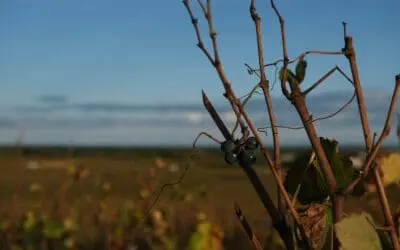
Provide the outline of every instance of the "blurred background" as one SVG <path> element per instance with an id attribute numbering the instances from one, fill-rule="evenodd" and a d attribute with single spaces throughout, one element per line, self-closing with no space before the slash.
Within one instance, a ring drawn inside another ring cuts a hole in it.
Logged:
<path id="1" fill-rule="evenodd" d="M 283 244 L 272 227 L 270 219 L 242 170 L 237 165 L 227 165 L 218 145 L 206 138 L 199 139 L 201 150 L 193 151 L 189 148 L 199 132 L 206 131 L 218 138 L 223 139 L 202 104 L 201 90 L 205 91 L 229 128 L 233 128 L 235 117 L 223 95 L 223 88 L 215 71 L 196 45 L 196 37 L 188 14 L 181 1 L 83 0 L 0 0 L 0 249 L 188 249 L 193 250 L 250 249 L 250 244 L 236 216 L 233 204 L 237 201 L 265 249 L 283 249 Z M 399 67 L 400 49 L 399 45 L 400 34 L 398 13 L 400 1 L 310 1 L 277 1 L 277 5 L 285 19 L 289 57 L 293 58 L 307 50 L 340 51 L 344 45 L 342 21 L 346 21 L 349 35 L 353 36 L 371 130 L 379 135 L 383 127 Z M 237 96 L 245 96 L 258 82 L 257 76 L 248 74 L 245 63 L 255 67 L 258 63 L 254 26 L 249 13 L 249 0 L 212 1 L 214 24 L 217 33 L 222 64 Z M 338 139 L 343 153 L 351 157 L 355 167 L 362 166 L 365 155 L 359 115 L 355 101 L 332 119 L 315 122 L 319 136 Z M 337 71 L 307 98 L 313 119 L 334 113 L 353 96 L 353 88 Z M 397 145 L 397 104 L 391 132 L 379 156 L 384 174 L 384 183 L 392 211 L 398 210 L 399 173 L 400 156 Z M 271 62 L 282 57 L 279 24 L 267 1 L 256 1 L 262 20 L 265 60 Z M 278 125 L 296 127 L 301 124 L 292 105 L 282 96 L 277 77 L 278 68 L 271 67 L 267 70 Z M 285 168 L 309 149 L 309 142 L 303 130 L 279 129 L 282 148 L 282 162 Z M 344 56 L 315 56 L 307 56 L 308 66 L 304 85 L 308 87 L 336 65 L 350 76 L 349 64 Z M 375 190 L 369 182 L 360 196 L 349 198 L 345 208 L 346 213 L 366 211 L 383 226 L 383 218 Z M 269 126 L 264 98 L 256 93 L 246 107 L 258 128 Z M 275 182 L 264 158 L 258 153 L 255 169 L 275 202 L 277 193 Z M 206 24 L 195 0 L 191 1 L 206 44 L 210 48 Z M 271 150 L 272 137 L 269 130 L 262 136 Z M 326 217 L 319 217 L 312 225 L 323 223 Z M 328 216 L 327 209 L 323 206 L 324 215 Z"/>

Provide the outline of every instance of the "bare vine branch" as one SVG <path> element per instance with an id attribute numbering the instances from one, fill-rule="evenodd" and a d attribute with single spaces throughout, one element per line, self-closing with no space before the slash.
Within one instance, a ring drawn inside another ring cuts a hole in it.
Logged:
<path id="1" fill-rule="evenodd" d="M 302 92 L 304 96 L 305 95 L 306 95 L 321 84 L 324 81 L 340 67 L 336 66 L 334 67 L 318 80 L 313 84 L 309 88 Z"/>
<path id="2" fill-rule="evenodd" d="M 260 86 L 263 92 L 265 100 L 272 129 L 273 142 L 274 152 L 274 167 L 277 171 L 278 177 L 282 180 L 281 162 L 280 151 L 280 144 L 279 139 L 278 130 L 276 126 L 276 118 L 273 110 L 273 106 L 272 101 L 269 90 L 269 84 L 264 67 L 264 60 L 262 40 L 261 31 L 261 19 L 258 13 L 257 13 L 254 0 L 252 0 L 250 6 L 250 14 L 253 21 L 255 25 L 257 46 L 258 50 L 258 57 L 260 73 Z M 285 210 L 284 207 L 285 205 L 282 200 L 281 192 L 277 186 L 278 194 L 277 192 L 278 207 L 279 211 L 283 214 Z M 304 228 L 300 225 L 298 225 L 302 233 L 303 240 L 307 240 Z"/>
<path id="3" fill-rule="evenodd" d="M 371 151 L 370 152 L 367 156 L 367 158 L 362 168 L 362 175 L 361 175 L 352 182 L 347 188 L 346 193 L 350 193 L 354 187 L 361 179 L 366 177 L 372 164 L 373 163 L 378 152 L 385 139 L 387 138 L 390 132 L 391 123 L 396 104 L 397 100 L 397 98 L 400 86 L 400 77 L 396 77 L 396 81 L 395 88 L 392 95 L 391 101 L 388 112 L 384 127 L 377 141 L 373 146 Z"/>
<path id="4" fill-rule="evenodd" d="M 308 55 L 312 54 L 317 55 L 344 55 L 345 53 L 341 51 L 327 51 L 315 50 L 312 50 L 304 52 L 292 59 L 287 62 L 288 64 L 292 64 L 299 60 L 299 59 L 304 58 Z M 264 68 L 267 67 L 271 66 L 275 66 L 280 63 L 282 63 L 285 61 L 282 59 L 278 59 L 270 63 L 264 64 Z M 280 15 L 274 3 L 272 3 L 273 8 L 275 12 L 279 17 L 278 16 L 280 23 L 282 20 L 282 24 L 284 24 L 284 20 L 283 19 Z M 254 71 L 258 71 L 260 70 L 256 70 Z"/>
<path id="5" fill-rule="evenodd" d="M 395 80 L 396 84 L 388 114 L 384 129 L 375 146 L 372 143 L 372 139 L 366 111 L 365 102 L 362 90 L 356 59 L 356 55 L 352 37 L 347 35 L 346 24 L 343 22 L 345 38 L 344 36 L 345 46 L 342 50 L 348 60 L 351 70 L 356 93 L 359 112 L 365 143 L 366 150 L 368 153 L 367 161 L 364 165 L 363 170 L 363 175 L 368 174 L 369 168 L 373 161 L 377 166 L 374 170 L 374 176 L 375 184 L 377 187 L 377 191 L 387 225 L 390 229 L 390 234 L 393 247 L 397 250 L 400 250 L 400 244 L 397 238 L 392 216 L 387 201 L 385 190 L 383 186 L 381 176 L 378 171 L 379 171 L 380 166 L 375 160 L 376 154 L 384 140 L 387 136 L 390 130 L 390 123 L 392 116 L 394 105 L 396 101 L 400 82 L 400 77 L 398 74 Z M 354 183 L 361 181 L 361 176 L 359 176 L 346 188 L 349 190 L 355 187 Z"/>
<path id="6" fill-rule="evenodd" d="M 359 181 L 366 177 L 373 163 L 378 167 L 373 168 L 375 182 L 386 222 L 385 230 L 389 231 L 394 249 L 399 250 L 400 248 L 393 217 L 390 211 L 380 172 L 380 167 L 375 158 L 383 142 L 389 134 L 392 117 L 400 86 L 400 75 L 396 75 L 396 84 L 391 101 L 384 128 L 376 142 L 372 139 L 367 117 L 364 99 L 360 81 L 352 39 L 347 33 L 346 24 L 343 22 L 344 30 L 345 47 L 339 52 L 331 51 L 309 50 L 290 60 L 288 56 L 284 21 L 273 0 L 270 1 L 271 6 L 279 21 L 282 46 L 282 58 L 270 63 L 265 63 L 261 35 L 261 19 L 255 8 L 255 0 L 250 0 L 250 14 L 255 26 L 258 57 L 258 69 L 254 69 L 245 63 L 249 74 L 254 74 L 259 78 L 259 82 L 244 98 L 243 102 L 236 96 L 227 77 L 223 68 L 218 50 L 217 35 L 214 28 L 211 7 L 211 0 L 207 0 L 205 5 L 201 0 L 196 0 L 208 24 L 208 30 L 213 52 L 211 54 L 204 46 L 198 26 L 198 21 L 194 16 L 188 0 L 182 0 L 189 14 L 196 33 L 198 46 L 215 69 L 222 83 L 225 90 L 224 96 L 228 99 L 236 117 L 236 121 L 232 133 L 228 131 L 221 119 L 216 119 L 217 113 L 208 109 L 215 122 L 222 132 L 226 140 L 234 139 L 236 130 L 241 125 L 242 138 L 235 142 L 241 141 L 248 136 L 250 130 L 258 143 L 277 184 L 279 192 L 278 197 L 282 197 L 288 208 L 296 225 L 300 229 L 302 240 L 307 239 L 297 211 L 283 184 L 281 173 L 280 150 L 278 128 L 305 129 L 313 149 L 313 153 L 316 157 L 326 179 L 332 204 L 333 218 L 333 223 L 339 222 L 343 214 L 344 199 L 354 188 Z M 321 143 L 315 127 L 314 122 L 331 118 L 343 111 L 356 98 L 362 127 L 366 150 L 368 154 L 361 172 L 344 190 L 337 190 L 336 179 Z M 313 119 L 309 112 L 306 102 L 306 97 L 332 75 L 336 70 L 354 86 L 354 92 L 350 100 L 343 105 L 336 111 L 326 116 Z M 306 89 L 302 91 L 299 84 L 287 75 L 289 65 L 298 61 L 311 54 L 316 55 L 345 55 L 348 59 L 352 75 L 352 79 L 348 76 L 337 65 Z M 277 125 L 272 105 L 270 83 L 267 77 L 266 68 L 270 66 L 275 66 L 275 81 L 279 63 L 283 63 L 280 80 L 282 93 L 294 106 L 304 126 L 295 127 L 281 126 Z M 274 226 L 280 233 L 282 239 L 288 239 L 285 235 L 286 229 L 281 227 L 282 222 L 287 225 L 285 220 L 280 217 L 285 212 L 277 212 L 269 196 L 255 172 L 242 164 L 240 164 L 253 184 L 265 207 L 273 220 Z M 271 127 L 257 129 L 244 108 L 252 96 L 257 92 L 258 88 L 262 89 L 267 108 Z M 271 128 L 273 137 L 274 155 L 272 159 L 259 133 L 267 128 Z M 244 217 L 240 217 L 241 211 L 236 204 L 237 214 L 254 247 L 262 247 L 253 240 L 254 234 L 247 233 L 252 231 Z M 340 245 L 333 229 L 333 249 L 339 249 Z M 221 144 L 219 140 L 204 132 L 200 134 L 207 136 L 214 141 Z M 285 242 L 288 249 L 294 249 L 293 244 Z M 280 199 L 277 205 L 281 208 Z"/>
<path id="7" fill-rule="evenodd" d="M 300 225 L 299 215 L 298 214 L 294 207 L 290 205 L 291 201 L 289 196 L 284 187 L 283 183 L 281 179 L 265 146 L 254 124 L 241 104 L 239 100 L 235 95 L 227 78 L 221 64 L 219 60 L 215 60 L 215 64 L 214 66 L 226 91 L 224 95 L 229 99 L 233 108 L 238 118 L 242 115 L 249 128 L 252 132 L 256 140 L 259 144 L 264 156 L 265 157 L 273 175 L 285 199 L 285 201 L 288 205 L 292 213 L 294 220 Z M 209 27 L 212 26 L 212 22 L 210 22 L 211 16 L 208 8 L 206 17 L 209 23 Z M 188 11 L 190 8 L 190 4 L 189 6 L 188 0 L 183 1 Z M 216 36 L 214 32 L 211 38 L 212 38 L 214 44 L 216 44 Z M 192 19 L 194 18 L 192 12 L 190 11 L 188 12 Z M 212 27 L 210 30 L 214 30 Z"/>
<path id="8" fill-rule="evenodd" d="M 315 122 L 332 118 L 340 113 L 345 109 L 354 101 L 354 100 L 356 96 L 354 91 L 352 97 L 337 110 L 330 114 L 325 116 L 316 118 L 309 121 L 308 120 L 306 124 L 310 124 Z M 306 127 L 302 126 L 298 126 L 294 127 L 281 125 L 277 125 L 278 128 L 281 128 L 295 130 L 303 129 Z M 268 126 L 260 128 L 258 128 L 258 131 L 263 132 L 265 132 L 265 129 L 270 128 L 272 128 Z"/>
<path id="9" fill-rule="evenodd" d="M 258 250 L 262 250 L 263 249 L 259 239 L 258 238 L 255 234 L 248 222 L 246 218 L 243 214 L 242 211 L 237 203 L 235 202 L 234 204 L 235 208 L 235 212 L 237 216 L 251 243 L 254 249 Z"/>
<path id="10" fill-rule="evenodd" d="M 198 2 L 208 23 L 209 30 L 209 34 L 212 41 L 214 53 L 214 59 L 208 51 L 204 46 L 202 42 L 201 33 L 198 27 L 198 20 L 195 18 L 190 5 L 189 0 L 183 0 L 183 4 L 184 4 L 187 10 L 192 21 L 193 26 L 195 30 L 198 42 L 199 47 L 203 52 L 209 60 L 216 70 L 225 90 L 224 96 L 228 99 L 237 118 L 241 127 L 242 132 L 245 132 L 247 130 L 244 122 L 240 117 L 240 113 L 236 104 L 237 100 L 233 98 L 233 95 L 231 94 L 233 91 L 223 69 L 219 56 L 217 43 L 216 36 L 217 36 L 212 23 L 211 1 L 208 0 L 207 5 L 207 9 L 201 1 L 202 0 L 198 0 Z"/>
<path id="11" fill-rule="evenodd" d="M 341 220 L 343 212 L 344 201 L 344 197 L 339 196 L 336 192 L 336 181 L 329 162 L 319 139 L 319 137 L 312 123 L 308 123 L 306 122 L 312 120 L 307 108 L 305 101 L 305 97 L 301 94 L 301 90 L 299 86 L 295 84 L 290 84 L 291 93 L 290 94 L 286 87 L 286 71 L 288 63 L 288 58 L 287 53 L 284 20 L 277 9 L 273 0 L 271 0 L 271 5 L 277 16 L 280 24 L 282 45 L 283 49 L 283 58 L 284 62 L 281 83 L 282 92 L 287 99 L 290 100 L 295 107 L 301 119 L 306 131 L 308 137 L 316 154 L 320 166 L 326 178 L 329 189 L 332 202 L 333 218 L 334 223 L 335 223 Z M 339 242 L 335 236 L 334 249 L 339 249 Z"/>
<path id="12" fill-rule="evenodd" d="M 303 95 L 307 95 L 309 93 L 325 80 L 336 70 L 337 70 L 353 85 L 354 85 L 351 79 L 337 66 L 334 67 L 334 68 L 327 73 L 317 81 L 310 87 L 305 91 L 303 91 Z M 356 96 L 356 92 L 354 91 L 352 96 L 349 101 L 348 101 L 344 104 L 336 111 L 328 115 L 321 117 L 308 121 L 306 122 L 309 123 L 314 123 L 314 122 L 328 119 L 332 118 L 337 115 L 349 106 L 354 100 Z M 277 125 L 278 128 L 292 129 L 293 130 L 304 129 L 304 126 L 290 127 L 292 126 Z M 265 129 L 270 128 L 272 128 L 267 126 L 268 127 L 258 128 L 259 133 L 260 132 L 265 132 Z"/>
<path id="13" fill-rule="evenodd" d="M 289 64 L 291 64 L 297 61 L 302 58 L 305 58 L 305 56 L 309 55 L 309 54 L 324 55 L 342 55 L 345 53 L 343 52 L 337 52 L 323 51 L 315 50 L 311 50 L 302 53 L 295 58 L 289 61 Z"/>
<path id="14" fill-rule="evenodd" d="M 254 93 L 256 93 L 257 90 L 260 86 L 259 82 L 258 84 L 254 86 L 250 92 L 245 96 L 247 96 L 243 102 L 241 104 L 242 107 L 244 108 L 248 102 L 252 97 Z M 236 119 L 234 127 L 231 133 L 233 135 L 234 135 L 238 127 L 239 123 L 239 119 Z"/>
<path id="15" fill-rule="evenodd" d="M 282 92 L 287 99 L 291 101 L 291 97 L 287 88 L 286 83 L 287 78 L 286 76 L 287 68 L 289 63 L 289 59 L 288 57 L 286 41 L 285 34 L 285 30 L 284 21 L 278 10 L 275 5 L 274 1 L 272 0 L 270 2 L 273 9 L 278 18 L 280 26 L 281 34 L 282 47 L 283 61 L 282 59 L 283 65 L 282 71 L 281 88 Z"/>
<path id="16" fill-rule="evenodd" d="M 285 70 L 287 66 L 288 62 L 286 42 L 284 21 L 282 17 L 277 9 L 273 0 L 271 0 L 271 5 L 277 16 L 278 17 L 281 29 L 281 34 L 283 49 L 284 66 L 283 70 L 282 85 L 284 85 L 283 90 L 283 94 L 288 97 L 288 99 L 292 101 L 298 112 L 313 146 L 316 152 L 317 157 L 325 174 L 328 181 L 329 186 L 331 193 L 336 193 L 336 182 L 331 169 L 328 161 L 320 143 L 318 137 L 314 128 L 311 123 L 307 123 L 307 121 L 311 120 L 307 109 L 305 103 L 304 97 L 300 94 L 301 92 L 299 86 L 295 85 L 291 85 L 292 94 L 289 95 L 289 93 L 286 87 L 286 80 L 285 78 L 286 74 Z"/>

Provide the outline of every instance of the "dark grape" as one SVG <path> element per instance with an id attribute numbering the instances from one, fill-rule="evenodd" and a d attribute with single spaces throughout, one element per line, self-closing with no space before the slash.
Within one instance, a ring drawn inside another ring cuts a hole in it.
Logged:
<path id="1" fill-rule="evenodd" d="M 245 144 L 245 148 L 248 150 L 253 150 L 257 149 L 259 145 L 258 146 L 258 142 L 257 142 L 255 137 L 250 137 L 246 140 Z"/>
<path id="2" fill-rule="evenodd" d="M 248 165 L 254 164 L 256 162 L 256 158 L 253 153 L 252 151 L 244 149 L 239 154 L 239 158 L 238 156 L 239 163 L 243 164 Z"/>
<path id="3" fill-rule="evenodd" d="M 221 150 L 226 153 L 229 152 L 233 152 L 236 146 L 235 142 L 231 140 L 226 140 L 228 141 L 224 141 L 221 145 Z"/>
<path id="4" fill-rule="evenodd" d="M 230 164 L 234 164 L 237 160 L 237 154 L 233 152 L 227 152 L 225 155 L 225 161 Z"/>

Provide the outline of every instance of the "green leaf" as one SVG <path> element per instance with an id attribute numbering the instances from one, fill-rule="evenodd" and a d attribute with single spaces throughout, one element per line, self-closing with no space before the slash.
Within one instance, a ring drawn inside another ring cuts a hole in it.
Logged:
<path id="1" fill-rule="evenodd" d="M 171 238 L 166 237 L 164 240 L 164 245 L 166 249 L 167 250 L 175 250 L 176 248 L 176 240 L 175 240 Z"/>
<path id="2" fill-rule="evenodd" d="M 333 246 L 333 227 L 331 226 L 332 227 L 328 228 L 326 235 L 325 241 L 323 245 L 318 249 L 322 250 L 330 250 L 334 248 L 332 248 Z"/>
<path id="3" fill-rule="evenodd" d="M 383 250 L 393 250 L 393 247 L 389 238 L 386 232 L 382 231 L 377 231 L 379 239 L 380 239 L 380 242 Z"/>
<path id="4" fill-rule="evenodd" d="M 46 237 L 52 239 L 60 239 L 62 236 L 65 230 L 64 229 L 63 223 L 56 221 L 50 220 L 46 220 L 44 223 L 43 233 L 45 236 Z"/>
<path id="5" fill-rule="evenodd" d="M 307 62 L 303 59 L 305 58 L 301 58 L 297 64 L 296 67 L 296 78 L 299 83 L 302 83 L 305 77 L 307 65 Z"/>
<path id="6" fill-rule="evenodd" d="M 331 238 L 333 222 L 333 216 L 331 207 L 329 207 L 326 209 L 325 216 L 325 228 L 322 234 L 320 242 L 318 248 L 319 249 L 323 250 L 324 249 L 330 249 L 331 242 Z"/>
<path id="7" fill-rule="evenodd" d="M 285 249 L 285 244 L 284 242 L 277 231 L 274 229 L 272 229 L 271 234 L 271 245 L 275 247 L 273 248 L 284 249 Z"/>
<path id="8" fill-rule="evenodd" d="M 32 212 L 28 212 L 26 216 L 26 218 L 23 223 L 23 227 L 25 230 L 26 231 L 31 231 L 34 227 L 37 221 L 36 220 L 35 216 Z"/>
<path id="9" fill-rule="evenodd" d="M 294 85 L 298 84 L 298 81 L 295 74 L 289 69 L 286 69 L 286 81 L 289 82 L 290 85 Z M 280 74 L 280 79 L 282 82 L 283 76 L 283 69 L 281 69 Z"/>
<path id="10" fill-rule="evenodd" d="M 287 79 L 289 83 L 291 86 L 294 85 L 300 84 L 299 83 L 294 73 L 289 69 L 287 69 Z"/>
<path id="11" fill-rule="evenodd" d="M 206 222 L 201 222 L 201 223 L 197 225 L 197 231 L 192 234 L 189 240 L 189 243 L 187 249 L 190 250 L 210 250 L 211 238 L 212 225 L 210 223 Z"/>
<path id="12" fill-rule="evenodd" d="M 324 176 L 319 173 L 316 165 L 316 161 L 312 162 L 308 168 L 308 164 L 311 154 L 312 153 L 307 153 L 301 155 L 294 160 L 290 165 L 285 180 L 284 185 L 288 192 L 293 196 L 298 191 L 297 199 L 301 204 L 320 203 L 325 200 L 329 193 L 325 185 L 326 181 L 320 180 Z M 298 190 L 299 186 L 301 188 Z"/>
<path id="13" fill-rule="evenodd" d="M 301 204 L 319 203 L 323 202 L 329 194 L 329 189 L 325 175 L 320 167 L 317 159 L 315 158 L 308 168 L 308 162 L 310 158 L 310 153 L 299 156 L 289 167 L 286 179 L 284 183 L 285 187 L 293 197 L 300 184 L 300 188 L 297 197 Z M 320 141 L 328 160 L 337 183 L 337 188 L 342 188 L 348 185 L 352 180 L 354 176 L 354 170 L 352 162 L 349 157 L 345 157 L 340 155 L 339 149 L 337 141 L 321 137 Z"/>
<path id="14" fill-rule="evenodd" d="M 188 245 L 187 250 L 200 250 L 204 248 L 207 245 L 205 241 L 204 242 L 204 237 L 198 232 L 196 232 L 192 234 L 189 240 L 189 241 Z"/>
<path id="15" fill-rule="evenodd" d="M 282 68 L 279 73 L 279 78 L 281 82 L 283 79 L 283 68 Z"/>
<path id="16" fill-rule="evenodd" d="M 375 250 L 381 250 L 382 248 L 378 234 L 373 226 L 370 221 L 370 216 L 365 213 L 360 214 L 354 214 L 348 217 L 343 219 L 335 225 L 336 234 L 342 246 L 342 249 L 352 249 Z"/>
<path id="17" fill-rule="evenodd" d="M 33 244 L 40 244 L 43 238 L 43 232 L 42 234 L 43 228 L 43 223 L 40 219 L 35 225 L 31 230 L 31 231 L 25 233 L 25 240 Z"/>
<path id="18" fill-rule="evenodd" d="M 391 245 L 391 241 L 389 237 L 389 236 L 386 231 L 376 230 L 377 233 L 380 240 L 381 245 L 383 250 L 392 250 L 393 248 L 392 243 Z M 366 214 L 366 217 L 373 227 L 376 228 L 376 224 L 374 222 L 372 217 L 368 214 Z"/>
<path id="19" fill-rule="evenodd" d="M 321 138 L 320 139 L 322 146 L 330 164 L 334 175 L 337 182 L 337 188 L 341 188 L 347 185 L 352 179 L 354 175 L 354 171 L 353 164 L 349 157 L 345 157 L 340 155 L 339 150 L 338 143 L 336 140 L 332 140 L 327 138 Z"/>
<path id="20" fill-rule="evenodd" d="M 14 250 L 21 250 L 25 249 L 21 246 L 19 246 L 14 244 L 10 246 L 12 247 L 9 249 Z"/>

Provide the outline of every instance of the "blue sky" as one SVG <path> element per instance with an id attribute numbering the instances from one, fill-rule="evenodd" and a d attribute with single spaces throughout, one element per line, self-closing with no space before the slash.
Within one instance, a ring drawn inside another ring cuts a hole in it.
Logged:
<path id="1" fill-rule="evenodd" d="M 118 145 L 169 144 L 190 145 L 197 133 L 203 130 L 218 134 L 201 105 L 201 89 L 205 90 L 210 98 L 221 111 L 228 124 L 232 124 L 232 116 L 222 95 L 222 87 L 216 74 L 196 45 L 195 35 L 186 11 L 181 1 L 83 0 L 1 0 L 0 5 L 0 125 L 0 143 L 13 144 L 22 127 L 25 132 L 24 143 L 90 145 L 97 144 Z M 400 21 L 397 17 L 400 1 L 323 1 L 311 0 L 307 1 L 277 1 L 277 5 L 286 21 L 289 54 L 292 58 L 305 50 L 314 49 L 338 51 L 343 47 L 342 21 L 348 22 L 348 31 L 354 38 L 361 77 L 366 95 L 372 130 L 380 133 L 394 83 L 394 75 L 400 73 L 399 60 Z M 244 94 L 257 82 L 254 77 L 247 74 L 244 63 L 256 65 L 257 59 L 254 27 L 249 15 L 249 1 L 239 0 L 213 1 L 214 22 L 218 35 L 222 63 L 238 97 Z M 351 87 L 337 73 L 311 96 L 309 101 L 314 117 L 329 114 L 351 95 Z M 321 136 L 336 136 L 345 143 L 362 143 L 362 135 L 358 129 L 359 121 L 354 104 L 349 110 L 334 119 L 316 124 Z M 265 54 L 266 60 L 272 61 L 280 57 L 281 52 L 278 22 L 267 1 L 257 1 L 258 10 L 262 18 Z M 309 70 L 305 84 L 310 84 L 336 64 L 349 73 L 347 62 L 342 56 L 309 57 Z M 276 87 L 273 91 L 278 120 L 284 125 L 298 125 L 293 108 L 282 100 L 280 89 Z M 257 125 L 263 126 L 267 123 L 262 100 L 259 96 L 248 107 Z M 282 143 L 287 144 L 302 144 L 306 139 L 303 131 L 282 131 Z M 191 1 L 204 34 L 206 26 L 196 2 Z M 396 143 L 395 136 L 391 135 L 387 143 Z M 273 71 L 268 71 L 271 82 L 274 78 Z"/>

